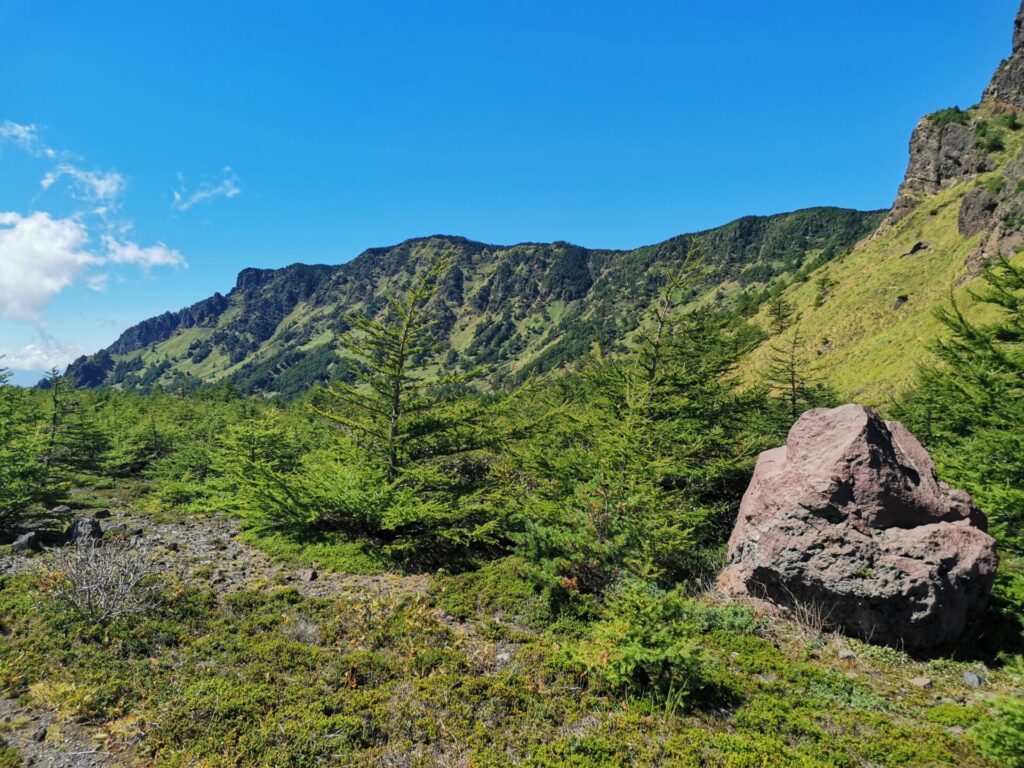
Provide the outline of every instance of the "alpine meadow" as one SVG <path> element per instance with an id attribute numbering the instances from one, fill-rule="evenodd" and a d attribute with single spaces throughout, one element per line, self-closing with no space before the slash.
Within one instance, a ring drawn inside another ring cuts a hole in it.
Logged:
<path id="1" fill-rule="evenodd" d="M 597 249 L 563 241 L 492 244 L 446 234 L 417 237 L 336 263 L 241 269 L 234 285 L 177 311 L 154 300 L 157 282 L 185 279 L 183 246 L 141 244 L 147 213 L 128 221 L 123 194 L 143 174 L 89 170 L 81 154 L 57 148 L 71 130 L 10 119 L 0 123 L 0 167 L 31 176 L 32 211 L 0 213 L 0 318 L 35 335 L 30 344 L 0 338 L 0 768 L 438 767 L 834 766 L 1024 767 L 1024 5 L 1012 23 L 1012 48 L 974 106 L 936 107 L 913 128 L 906 174 L 889 209 L 824 207 L 745 217 L 641 247 Z M 181 64 L 188 94 L 169 89 L 165 139 L 185 153 L 194 118 L 212 139 L 262 104 L 281 69 L 331 67 L 311 17 L 281 50 L 258 24 L 240 60 L 228 43 L 209 74 Z M 269 171 L 260 187 L 235 163 L 207 176 L 177 172 L 168 218 L 229 254 L 243 229 L 300 227 L 298 205 L 238 223 L 222 238 L 214 211 L 249 196 L 305 193 Z M 104 347 L 69 344 L 54 358 L 57 335 L 118 302 L 141 318 Z M 446 59 L 445 38 L 408 38 L 370 38 L 382 60 Z M 117 88 L 149 87 L 150 65 L 194 20 L 168 26 L 164 43 L 109 52 L 140 64 Z M 361 136 L 394 129 L 364 115 L 340 132 L 383 168 L 399 161 Z M 372 71 L 367 92 L 345 80 L 351 100 L 421 99 Z M 219 88 L 251 63 L 263 79 L 235 104 L 218 101 Z M 12 83 L 47 69 L 25 44 L 10 58 Z M 345 45 L 376 24 L 406 24 L 382 9 L 361 9 Z M 0 18 L 34 30 L 47 14 L 17 1 Z M 480 182 L 463 193 L 498 206 L 520 192 Z M 387 198 L 389 224 L 416 207 L 406 189 Z M 560 130 L 507 111 L 523 133 Z M 553 41 L 543 36 L 520 40 L 527 59 Z M 327 97 L 306 93 L 326 120 L 338 119 Z M 85 34 L 60 23 L 52 48 Z M 416 152 L 430 154 L 427 127 L 414 127 Z M 296 164 L 317 131 L 286 148 Z M 444 196 L 429 166 L 424 198 Z M 68 211 L 41 210 L 63 189 Z M 575 78 L 587 67 L 567 56 L 563 68 Z M 473 129 L 501 131 L 490 112 Z M 637 114 L 628 122 L 642 138 L 650 128 Z M 80 65 L 101 78 L 105 57 Z M 166 151 L 123 145 L 125 156 Z"/>

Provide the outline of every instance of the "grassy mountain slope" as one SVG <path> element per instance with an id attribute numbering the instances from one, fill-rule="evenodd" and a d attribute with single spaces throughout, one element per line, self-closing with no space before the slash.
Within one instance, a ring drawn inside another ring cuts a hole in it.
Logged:
<path id="1" fill-rule="evenodd" d="M 1024 258 L 1018 252 L 1024 239 L 1024 125 L 1018 117 L 1020 106 L 987 100 L 969 111 L 945 110 L 925 118 L 915 132 L 907 177 L 893 211 L 877 232 L 850 253 L 820 267 L 804 281 L 790 285 L 781 295 L 794 308 L 794 324 L 782 336 L 800 335 L 806 367 L 846 398 L 869 404 L 889 402 L 912 382 L 918 363 L 928 358 L 930 344 L 942 331 L 934 312 L 952 297 L 970 319 L 984 320 L 982 308 L 973 301 L 972 292 L 981 269 L 1000 255 L 1017 264 Z M 742 375 L 752 382 L 766 369 L 781 338 L 775 336 L 753 352 Z M 921 167 L 936 158 L 946 159 L 945 173 L 931 178 L 920 173 Z M 766 307 L 757 318 L 765 329 L 772 325 Z"/>
<path id="2" fill-rule="evenodd" d="M 347 329 L 346 312 L 380 312 L 387 292 L 403 288 L 415 273 L 440 254 L 449 253 L 455 262 L 432 309 L 446 338 L 445 363 L 487 366 L 497 385 L 573 361 L 598 342 L 608 345 L 624 339 L 634 328 L 670 272 L 684 260 L 697 238 L 704 244 L 700 256 L 706 267 L 704 292 L 724 286 L 754 287 L 799 269 L 812 260 L 826 261 L 845 252 L 876 227 L 883 213 L 820 208 L 768 217 L 745 217 L 719 228 L 628 251 L 593 250 L 566 243 L 496 246 L 441 235 L 411 240 L 390 248 L 372 249 L 340 267 L 295 265 L 279 270 L 244 269 L 231 293 L 215 296 L 177 313 L 167 313 L 131 328 L 106 350 L 73 363 L 68 372 L 84 386 L 108 385 L 144 391 L 156 385 L 174 387 L 196 382 L 210 383 L 230 379 L 245 392 L 294 394 L 337 373 L 337 336 Z"/>

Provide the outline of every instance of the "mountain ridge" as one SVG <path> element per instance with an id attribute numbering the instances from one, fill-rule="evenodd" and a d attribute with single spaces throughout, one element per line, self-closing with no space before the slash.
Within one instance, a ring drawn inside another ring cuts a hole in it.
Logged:
<path id="1" fill-rule="evenodd" d="M 922 118 L 912 132 L 906 172 L 890 210 L 867 212 L 821 206 L 772 216 L 745 216 L 718 227 L 631 249 L 593 249 L 562 241 L 501 246 L 454 236 L 426 236 L 367 250 L 343 265 L 293 265 L 277 270 L 243 270 L 233 290 L 131 327 L 111 347 L 69 365 L 68 374 L 81 386 L 109 386 L 144 391 L 155 386 L 189 387 L 229 380 L 245 392 L 289 397 L 346 370 L 336 345 L 350 311 L 379 314 L 388 291 L 401 290 L 424 263 L 451 251 L 455 263 L 432 307 L 445 348 L 444 365 L 488 366 L 491 384 L 499 386 L 576 361 L 596 344 L 614 349 L 624 344 L 671 271 L 699 239 L 704 278 L 688 299 L 742 307 L 766 340 L 745 359 L 739 375 L 750 382 L 763 375 L 779 337 L 799 333 L 806 364 L 845 398 L 875 405 L 894 400 L 911 381 L 943 329 L 933 313 L 953 296 L 970 318 L 975 310 L 970 287 L 984 268 L 998 258 L 1021 259 L 1024 231 L 1024 3 L 1015 18 L 1011 54 L 999 63 L 977 106 L 945 108 Z M 765 299 L 781 294 L 799 321 L 781 330 L 769 319 Z"/>
<path id="2" fill-rule="evenodd" d="M 133 389 L 180 384 L 180 374 L 208 383 L 230 376 L 248 392 L 281 393 L 274 380 L 303 360 L 314 382 L 324 380 L 338 362 L 333 345 L 348 310 L 379 312 L 386 290 L 400 289 L 423 264 L 445 251 L 454 254 L 455 264 L 446 281 L 444 300 L 435 307 L 450 357 L 468 354 L 472 362 L 506 367 L 494 377 L 500 383 L 514 370 L 535 362 L 534 370 L 547 370 L 576 358 L 594 343 L 615 343 L 632 329 L 664 278 L 662 273 L 680 262 L 696 239 L 709 241 L 707 288 L 729 282 L 748 287 L 803 266 L 809 257 L 831 258 L 871 231 L 884 212 L 818 207 L 767 216 L 745 216 L 721 226 L 632 249 L 589 248 L 564 241 L 497 245 L 445 234 L 411 238 L 395 245 L 367 249 L 349 261 L 336 265 L 294 264 L 277 269 L 246 268 L 240 272 L 233 288 L 174 312 L 168 312 L 130 327 L 106 349 L 73 362 L 67 373 L 81 386 L 116 386 Z M 569 326 L 542 344 L 535 337 L 546 326 L 561 323 L 567 314 Z M 224 354 L 220 365 L 202 365 L 218 350 Z M 247 375 L 270 364 L 273 370 L 252 378 Z M 607 294 L 619 288 L 627 297 L 623 302 Z M 192 333 L 186 346 L 171 343 Z M 311 348 L 317 348 L 317 363 L 309 363 Z"/>

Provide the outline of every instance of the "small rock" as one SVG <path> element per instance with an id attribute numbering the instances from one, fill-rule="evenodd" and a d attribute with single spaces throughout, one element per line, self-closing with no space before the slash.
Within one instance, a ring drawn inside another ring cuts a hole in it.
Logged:
<path id="1" fill-rule="evenodd" d="M 73 510 L 69 506 L 65 505 L 60 505 L 51 509 L 49 512 L 50 515 L 58 517 L 67 515 L 71 514 Z"/>
<path id="2" fill-rule="evenodd" d="M 977 688 L 983 685 L 987 682 L 985 677 L 977 673 L 971 672 L 965 672 L 963 676 L 963 680 L 966 685 Z"/>
<path id="3" fill-rule="evenodd" d="M 843 648 L 838 651 L 838 659 L 845 660 L 855 658 L 856 654 L 851 650 L 847 648 Z"/>
<path id="4" fill-rule="evenodd" d="M 98 520 L 109 519 L 111 516 L 111 511 L 108 509 L 102 509 L 94 512 L 93 518 Z"/>
<path id="5" fill-rule="evenodd" d="M 81 517 L 75 519 L 65 531 L 65 538 L 68 543 L 83 543 L 88 542 L 95 543 L 102 539 L 103 533 L 99 521 L 93 518 Z"/>
<path id="6" fill-rule="evenodd" d="M 903 258 L 909 257 L 929 248 L 929 242 L 918 241 L 912 246 L 910 250 L 903 254 Z"/>
<path id="7" fill-rule="evenodd" d="M 34 732 L 31 736 L 31 740 L 39 743 L 43 742 L 46 738 L 47 734 L 47 730 L 46 726 L 42 726 Z"/>
<path id="8" fill-rule="evenodd" d="M 498 662 L 506 663 L 511 660 L 511 654 L 507 652 L 502 652 L 495 657 Z"/>
<path id="9" fill-rule="evenodd" d="M 40 545 L 39 537 L 36 532 L 32 531 L 19 536 L 13 543 L 12 547 L 14 551 L 25 551 L 38 549 Z"/>
<path id="10" fill-rule="evenodd" d="M 315 581 L 318 577 L 317 571 L 313 569 L 302 569 L 297 572 L 298 579 L 305 582 L 310 582 Z"/>
<path id="11" fill-rule="evenodd" d="M 959 726 L 953 726 L 949 728 L 949 733 L 956 735 L 961 735 L 965 732 L 963 727 Z"/>
<path id="12" fill-rule="evenodd" d="M 932 684 L 931 678 L 923 677 L 916 677 L 909 680 L 910 685 L 920 688 L 926 689 L 931 688 Z"/>

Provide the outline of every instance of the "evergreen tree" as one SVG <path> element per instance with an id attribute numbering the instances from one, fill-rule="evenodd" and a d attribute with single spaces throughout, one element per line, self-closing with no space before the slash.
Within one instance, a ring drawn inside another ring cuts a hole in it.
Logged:
<path id="1" fill-rule="evenodd" d="M 51 495 L 77 473 L 95 473 L 102 469 L 109 446 L 109 438 L 99 426 L 93 407 L 86 403 L 67 378 L 60 375 L 56 368 L 47 373 L 46 386 L 49 398 L 49 410 L 43 464 L 46 469 Z"/>
<path id="2" fill-rule="evenodd" d="M 527 554 L 566 591 L 602 595 L 619 577 L 636 577 L 665 585 L 712 570 L 709 554 L 719 546 L 756 450 L 762 445 L 744 435 L 743 413 L 750 404 L 723 383 L 723 376 L 744 346 L 724 315 L 707 309 L 684 311 L 684 298 L 699 273 L 686 268 L 668 284 L 652 309 L 631 356 L 605 359 L 597 348 L 580 370 L 546 388 L 548 421 L 522 449 L 520 459 L 530 490 L 527 505 L 532 524 L 525 539 Z"/>
<path id="3" fill-rule="evenodd" d="M 442 257 L 416 277 L 404 295 L 388 296 L 386 310 L 379 318 L 358 314 L 349 317 L 350 329 L 342 338 L 343 351 L 355 362 L 352 381 L 336 381 L 320 393 L 314 410 L 336 427 L 337 442 L 329 449 L 309 456 L 303 466 L 307 504 L 314 508 L 303 516 L 322 527 L 354 528 L 378 537 L 393 556 L 417 566 L 453 559 L 475 550 L 504 546 L 506 528 L 484 493 L 492 457 L 483 450 L 498 440 L 497 432 L 485 423 L 486 410 L 482 398 L 468 386 L 475 371 L 436 374 L 437 356 L 441 349 L 430 305 L 451 262 Z M 320 481 L 337 473 L 339 457 L 345 461 L 343 489 L 352 497 L 339 496 L 338 490 Z"/>
<path id="4" fill-rule="evenodd" d="M 969 491 L 989 517 L 1003 545 L 1024 552 L 1024 349 L 1024 269 L 1002 258 L 984 273 L 984 287 L 972 296 L 992 311 L 996 320 L 983 324 L 969 321 L 954 298 L 938 314 L 949 335 L 932 346 L 936 361 L 921 367 L 915 388 L 898 404 L 896 415 L 924 440 L 945 479 Z"/>
<path id="5" fill-rule="evenodd" d="M 811 408 L 835 405 L 836 395 L 818 379 L 816 370 L 807 359 L 804 347 L 804 339 L 800 332 L 799 319 L 788 337 L 770 345 L 771 353 L 766 371 L 765 383 L 771 393 L 783 407 L 781 417 L 786 429 L 805 411 Z"/>
<path id="6" fill-rule="evenodd" d="M 794 309 L 790 303 L 784 298 L 780 290 L 771 297 L 768 302 L 768 312 L 771 331 L 773 335 L 780 335 L 792 325 L 794 313 Z"/>
<path id="7" fill-rule="evenodd" d="M 474 447 L 468 409 L 450 407 L 458 403 L 473 409 L 463 386 L 473 373 L 451 373 L 438 377 L 430 375 L 441 346 L 434 332 L 435 319 L 428 311 L 428 304 L 437 292 L 440 279 L 451 265 L 447 259 L 438 259 L 400 296 L 388 296 L 386 314 L 380 319 L 357 313 L 348 317 L 351 328 L 341 339 L 344 352 L 357 362 L 353 382 L 337 381 L 325 390 L 319 412 L 337 425 L 379 464 L 388 482 L 396 482 L 412 473 L 424 460 L 462 453 Z"/>
<path id="8" fill-rule="evenodd" d="M 27 393 L 9 384 L 10 374 L 6 368 L 0 368 L 0 537 L 9 534 L 25 521 L 32 509 L 41 499 L 44 486 L 45 468 L 38 458 L 41 446 L 39 437 L 41 425 L 34 416 L 34 409 Z"/>

